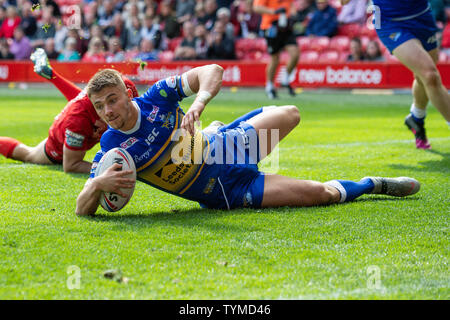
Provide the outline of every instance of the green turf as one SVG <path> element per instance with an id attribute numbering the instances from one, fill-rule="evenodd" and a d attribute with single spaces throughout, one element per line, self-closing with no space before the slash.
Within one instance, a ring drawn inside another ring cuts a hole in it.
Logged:
<path id="1" fill-rule="evenodd" d="M 411 134 L 402 124 L 411 100 L 411 96 L 357 96 L 344 92 L 303 93 L 289 100 L 285 92 L 279 92 L 285 98 L 276 103 L 298 105 L 302 118 L 301 124 L 280 144 L 279 173 L 299 178 L 325 181 L 335 178 L 356 179 L 369 175 L 394 176 L 411 176 L 421 181 L 422 190 L 410 198 L 396 199 L 383 196 L 364 196 L 352 203 L 327 207 L 221 211 L 201 210 L 198 204 L 168 195 L 139 183 L 129 204 L 120 212 L 108 213 L 100 209 L 96 218 L 81 218 L 74 215 L 75 200 L 86 179 L 85 175 L 63 173 L 60 167 L 27 165 L 0 157 L 0 299 L 349 299 L 450 299 L 449 248 L 450 132 L 445 122 L 433 107 L 428 110 L 427 125 L 432 151 L 416 150 Z M 27 91 L 0 89 L 0 135 L 14 137 L 28 144 L 37 144 L 45 137 L 53 118 L 66 102 L 55 90 L 31 89 Z M 269 104 L 261 90 L 239 90 L 236 94 L 225 88 L 208 107 L 203 116 L 204 125 L 217 118 L 227 122 L 256 107 Z M 77 266 L 81 273 L 80 289 L 68 289 L 69 266 Z M 102 274 L 109 269 L 120 269 L 128 283 L 107 279 Z M 375 282 L 371 267 L 379 271 L 379 283 Z M 87 156 L 90 161 L 97 150 L 92 150 Z"/>

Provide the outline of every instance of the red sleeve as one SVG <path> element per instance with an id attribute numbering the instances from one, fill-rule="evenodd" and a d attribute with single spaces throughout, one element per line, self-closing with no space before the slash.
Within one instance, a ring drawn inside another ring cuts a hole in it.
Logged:
<path id="1" fill-rule="evenodd" d="M 88 143 L 93 133 L 93 129 L 91 121 L 88 118 L 80 116 L 81 117 L 76 117 L 72 116 L 68 121 L 65 130 L 64 134 L 65 136 L 64 140 L 64 144 L 68 149 L 77 151 L 89 149 Z"/>

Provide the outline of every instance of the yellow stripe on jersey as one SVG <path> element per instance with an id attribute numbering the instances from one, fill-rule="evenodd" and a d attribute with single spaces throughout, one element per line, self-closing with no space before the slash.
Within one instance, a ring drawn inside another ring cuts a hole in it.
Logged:
<path id="1" fill-rule="evenodd" d="M 195 135 L 189 139 L 184 137 L 177 137 L 174 136 L 181 122 L 181 117 L 179 117 L 177 112 L 176 124 L 171 135 L 154 157 L 144 165 L 137 169 L 139 177 L 150 184 L 171 192 L 181 194 L 188 190 L 198 177 L 203 167 L 205 162 L 202 158 L 204 148 L 206 144 L 202 133 L 197 131 Z M 206 155 L 209 151 L 209 143 L 207 143 L 208 149 Z M 178 138 L 178 142 L 172 139 Z"/>

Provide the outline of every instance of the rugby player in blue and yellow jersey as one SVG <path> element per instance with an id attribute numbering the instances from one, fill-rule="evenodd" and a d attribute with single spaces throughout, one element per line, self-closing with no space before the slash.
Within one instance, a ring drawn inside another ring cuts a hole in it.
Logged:
<path id="1" fill-rule="evenodd" d="M 409 114 L 405 120 L 405 125 L 414 133 L 416 140 L 416 147 L 420 149 L 427 149 L 431 147 L 427 139 L 424 124 L 427 106 L 429 101 L 437 108 L 450 126 L 450 95 L 442 83 L 440 75 L 436 65 L 439 55 L 436 23 L 432 15 L 430 4 L 427 0 L 373 0 L 374 8 L 375 28 L 380 39 L 393 55 L 399 59 L 401 63 L 414 73 L 415 79 L 412 86 L 413 100 Z M 346 4 L 350 0 L 341 0 L 341 4 Z"/>
<path id="2" fill-rule="evenodd" d="M 132 99 L 132 91 L 127 89 L 119 72 L 109 69 L 99 71 L 87 84 L 87 93 L 99 116 L 108 124 L 109 128 L 101 138 L 101 149 L 94 158 L 91 175 L 77 199 L 76 214 L 81 215 L 91 215 L 96 212 L 102 191 L 116 193 L 123 196 L 121 189 L 134 187 L 135 180 L 125 177 L 130 171 L 121 171 L 120 164 L 114 164 L 101 175 L 95 176 L 96 166 L 104 153 L 115 147 L 121 147 L 127 150 L 135 162 L 138 180 L 175 195 L 199 202 L 202 207 L 221 209 L 245 207 L 314 206 L 350 201 L 366 193 L 385 194 L 396 196 L 406 196 L 416 193 L 420 187 L 419 181 L 409 178 L 383 178 L 375 177 L 365 178 L 358 182 L 335 180 L 325 183 L 295 179 L 275 174 L 265 174 L 258 170 L 258 162 L 272 151 L 278 141 L 284 138 L 301 120 L 296 106 L 287 106 L 259 108 L 230 123 L 210 132 L 195 130 L 194 123 L 198 121 L 207 103 L 219 92 L 222 82 L 223 68 L 215 64 L 195 68 L 179 76 L 175 76 L 156 82 L 144 95 Z M 197 92 L 197 95 L 186 114 L 180 108 L 179 101 Z"/>

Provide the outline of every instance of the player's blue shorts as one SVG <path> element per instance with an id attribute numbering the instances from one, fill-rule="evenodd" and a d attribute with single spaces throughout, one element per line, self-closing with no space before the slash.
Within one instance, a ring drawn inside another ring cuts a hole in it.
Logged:
<path id="1" fill-rule="evenodd" d="M 223 155 L 222 158 L 207 166 L 203 170 L 199 179 L 185 194 L 190 195 L 196 191 L 195 197 L 202 207 L 214 209 L 229 209 L 245 207 L 260 208 L 262 201 L 264 190 L 264 174 L 258 170 L 259 154 L 258 137 L 254 128 L 247 123 L 244 122 L 235 128 L 215 134 L 211 144 L 225 142 L 222 149 L 216 146 L 215 151 Z"/>
<path id="2" fill-rule="evenodd" d="M 436 34 L 438 30 L 430 9 L 420 16 L 406 20 L 394 21 L 386 19 L 381 19 L 381 28 L 376 29 L 378 36 L 383 43 L 389 50 L 392 53 L 394 49 L 409 40 L 414 39 L 418 39 L 426 51 L 430 51 L 437 48 L 438 44 Z"/>

